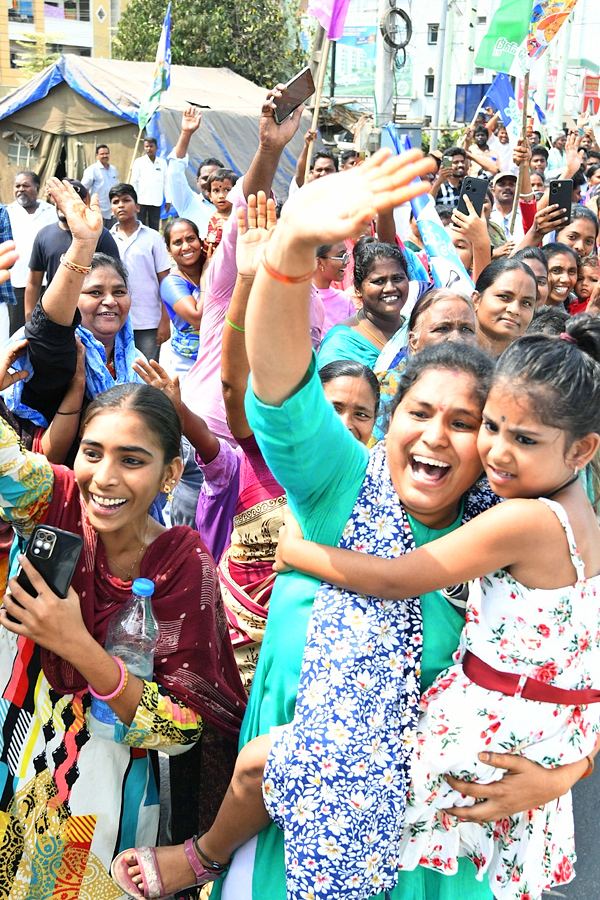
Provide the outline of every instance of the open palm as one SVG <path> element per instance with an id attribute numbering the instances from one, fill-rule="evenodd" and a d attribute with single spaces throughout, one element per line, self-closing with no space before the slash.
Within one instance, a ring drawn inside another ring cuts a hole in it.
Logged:
<path id="1" fill-rule="evenodd" d="M 57 178 L 53 177 L 47 180 L 47 189 L 58 209 L 65 217 L 73 238 L 84 241 L 97 241 L 102 230 L 103 222 L 98 196 L 92 195 L 89 206 L 85 204 L 73 187 L 68 181 L 61 181 Z"/>
<path id="2" fill-rule="evenodd" d="M 243 207 L 238 208 L 238 233 L 236 251 L 236 263 L 238 274 L 244 277 L 253 277 L 256 273 L 265 246 L 276 224 L 275 202 L 270 198 L 267 200 L 265 193 L 260 191 L 257 196 L 252 194 L 248 198 L 248 205 L 247 214 Z"/>

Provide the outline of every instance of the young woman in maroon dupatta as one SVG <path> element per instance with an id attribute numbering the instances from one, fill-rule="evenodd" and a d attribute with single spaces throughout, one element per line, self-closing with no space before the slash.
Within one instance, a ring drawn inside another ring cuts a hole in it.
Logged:
<path id="1" fill-rule="evenodd" d="M 123 900 L 107 871 L 118 850 L 135 840 L 152 843 L 156 839 L 159 813 L 158 790 L 147 750 L 182 754 L 198 740 L 205 720 L 235 741 L 245 706 L 245 697 L 233 656 L 213 561 L 196 533 L 183 526 L 168 531 L 149 516 L 149 509 L 158 491 L 170 491 L 181 475 L 180 421 L 168 396 L 144 385 L 123 384 L 97 396 L 86 410 L 74 471 L 50 464 L 45 457 L 24 450 L 12 428 L 0 418 L 0 514 L 24 540 L 39 521 L 82 535 L 85 544 L 66 600 L 56 596 L 24 558 L 19 558 L 38 595 L 32 598 L 11 577 L 0 620 L 0 728 L 4 737 L 0 753 L 0 829 L 4 838 L 0 865 L 0 896 L 5 900 L 25 896 L 40 900 L 66 889 L 73 900 L 101 895 L 104 900 Z M 102 648 L 111 616 L 131 594 L 132 580 L 142 575 L 155 583 L 153 607 L 161 631 L 151 681 L 136 678 Z M 88 210 L 69 190 L 62 201 L 70 206 L 74 240 L 57 275 L 57 289 L 78 294 L 103 221 L 96 199 Z M 110 741 L 89 729 L 90 689 L 104 696 L 118 719 Z M 0 363 L 0 389 L 11 383 L 6 357 Z M 9 265 L 12 257 L 0 256 L 0 270 Z"/>

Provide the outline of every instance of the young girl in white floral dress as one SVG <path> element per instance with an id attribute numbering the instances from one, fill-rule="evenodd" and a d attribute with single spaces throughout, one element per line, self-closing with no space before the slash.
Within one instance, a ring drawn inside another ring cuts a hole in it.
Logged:
<path id="1" fill-rule="evenodd" d="M 487 824 L 477 818 L 477 804 L 457 819 L 446 810 L 474 802 L 452 788 L 452 777 L 484 783 L 499 778 L 499 770 L 486 765 L 487 752 L 517 752 L 549 769 L 581 759 L 583 778 L 592 771 L 600 718 L 600 530 L 577 474 L 594 456 L 600 443 L 600 321 L 583 315 L 572 318 L 559 338 L 536 334 L 517 340 L 500 358 L 484 411 L 478 447 L 490 485 L 505 501 L 452 533 L 395 560 L 386 560 L 302 541 L 292 521 L 282 530 L 278 554 L 281 562 L 344 588 L 397 600 L 480 576 L 480 590 L 472 591 L 456 664 L 441 673 L 423 697 L 399 866 L 411 870 L 422 864 L 452 876 L 462 855 L 475 862 L 480 880 L 487 872 L 491 890 L 500 900 L 537 900 L 544 890 L 573 879 L 574 843 L 570 793 L 533 810 Z M 445 478 L 444 446 L 431 431 L 431 456 L 415 455 L 411 462 L 415 483 Z M 415 403 L 413 416 L 433 418 L 432 411 Z"/>

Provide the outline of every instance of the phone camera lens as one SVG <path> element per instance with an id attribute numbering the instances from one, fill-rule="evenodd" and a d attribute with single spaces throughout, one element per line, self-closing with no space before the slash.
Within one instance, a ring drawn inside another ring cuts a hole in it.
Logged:
<path id="1" fill-rule="evenodd" d="M 43 549 L 46 550 L 47 550 L 50 548 L 50 544 L 49 542 L 45 542 L 43 545 Z"/>
<path id="2" fill-rule="evenodd" d="M 36 546 L 33 551 L 34 554 L 39 555 L 41 551 L 40 550 L 37 546 Z"/>

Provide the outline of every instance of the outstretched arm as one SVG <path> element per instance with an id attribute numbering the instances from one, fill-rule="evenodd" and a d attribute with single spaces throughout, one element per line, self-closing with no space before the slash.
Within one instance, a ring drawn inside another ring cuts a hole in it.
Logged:
<path id="1" fill-rule="evenodd" d="M 252 194 L 257 195 L 259 191 L 263 191 L 269 197 L 273 180 L 284 147 L 293 139 L 298 129 L 304 106 L 299 107 L 283 122 L 279 126 L 275 121 L 273 112 L 275 105 L 275 99 L 285 95 L 286 88 L 283 84 L 279 84 L 270 91 L 262 108 L 259 126 L 259 147 L 245 176 L 243 185 L 244 195 L 247 199 Z"/>

